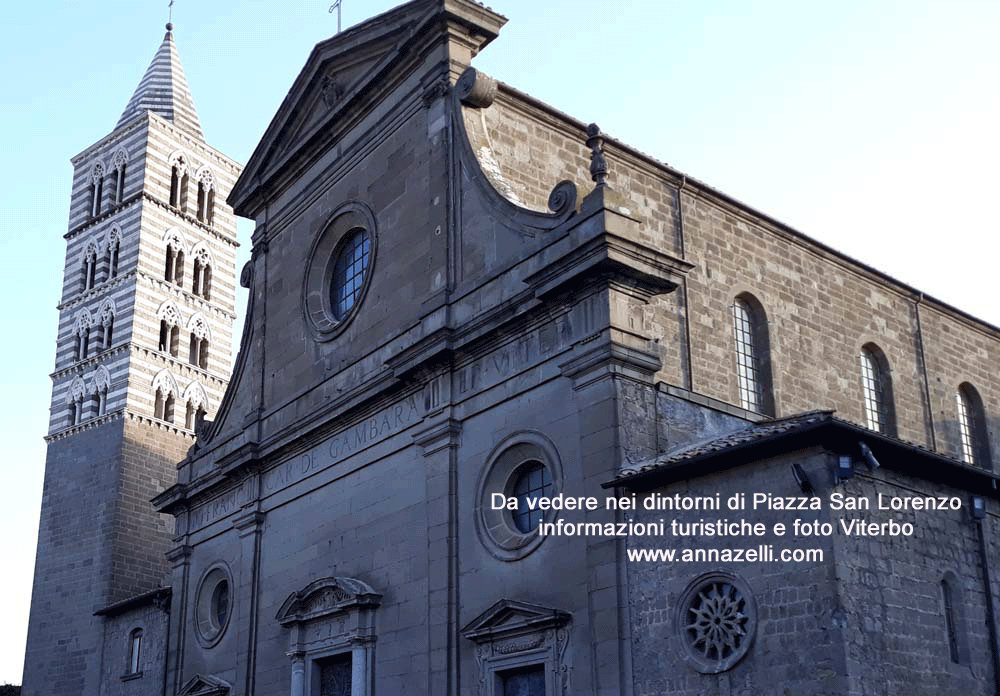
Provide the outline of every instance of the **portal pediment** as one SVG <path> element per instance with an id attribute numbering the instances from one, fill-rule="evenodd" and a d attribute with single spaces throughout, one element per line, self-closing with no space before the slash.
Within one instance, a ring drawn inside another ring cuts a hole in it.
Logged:
<path id="1" fill-rule="evenodd" d="M 571 615 L 556 609 L 509 599 L 501 599 L 460 631 L 463 636 L 478 643 L 489 642 L 522 635 L 538 633 L 550 629 L 557 629 L 569 622 Z"/>
<path id="2" fill-rule="evenodd" d="M 381 595 L 364 582 L 353 578 L 331 577 L 317 580 L 298 592 L 293 592 L 284 602 L 276 617 L 282 625 L 303 624 L 314 620 L 355 609 L 377 607 L 381 601 Z"/>
<path id="3" fill-rule="evenodd" d="M 223 680 L 212 676 L 207 676 L 198 674 L 188 681 L 178 693 L 178 696 L 228 696 L 231 689 L 231 685 Z"/>

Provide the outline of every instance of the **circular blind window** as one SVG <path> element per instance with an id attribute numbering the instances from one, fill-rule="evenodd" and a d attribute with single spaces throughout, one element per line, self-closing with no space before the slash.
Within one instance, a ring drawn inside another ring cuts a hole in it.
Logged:
<path id="1" fill-rule="evenodd" d="M 231 615 L 231 583 L 228 571 L 223 565 L 216 565 L 205 574 L 197 592 L 195 618 L 197 626 L 197 634 L 203 646 L 210 647 L 216 644 L 224 633 Z"/>

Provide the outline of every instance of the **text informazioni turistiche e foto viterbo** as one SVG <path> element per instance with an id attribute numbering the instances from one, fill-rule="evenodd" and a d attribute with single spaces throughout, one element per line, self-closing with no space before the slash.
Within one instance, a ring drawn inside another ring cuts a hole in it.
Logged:
<path id="1" fill-rule="evenodd" d="M 794 545 L 800 539 L 844 535 L 854 537 L 908 537 L 913 535 L 918 514 L 953 514 L 964 506 L 957 496 L 891 496 L 880 493 L 864 496 L 835 491 L 824 498 L 817 496 L 779 496 L 757 492 L 738 493 L 725 497 L 719 494 L 705 496 L 648 494 L 601 498 L 585 496 L 510 496 L 500 493 L 491 494 L 491 508 L 496 511 L 541 511 L 545 514 L 536 531 L 540 536 L 662 537 L 667 544 L 672 538 L 679 548 L 628 548 L 629 560 L 756 562 L 822 561 L 822 549 L 782 548 L 784 542 Z M 615 512 L 615 521 L 608 521 L 608 515 L 589 516 L 585 513 L 601 510 Z M 700 538 L 706 543 L 691 549 L 691 538 Z M 760 543 L 754 548 L 744 548 L 748 540 L 775 543 Z M 754 519 L 766 513 L 769 521 Z"/>

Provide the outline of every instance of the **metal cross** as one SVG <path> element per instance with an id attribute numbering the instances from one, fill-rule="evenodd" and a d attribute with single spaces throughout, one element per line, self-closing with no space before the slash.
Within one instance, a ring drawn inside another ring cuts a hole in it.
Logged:
<path id="1" fill-rule="evenodd" d="M 172 9 L 174 2 L 174 0 L 170 0 L 169 4 L 168 5 L 168 22 L 172 22 Z"/>
<path id="2" fill-rule="evenodd" d="M 341 6 L 342 0 L 336 0 L 329 8 L 328 12 L 331 13 L 336 9 L 337 13 L 337 32 L 340 33 L 341 29 Z M 173 0 L 170 1 L 173 2 Z"/>

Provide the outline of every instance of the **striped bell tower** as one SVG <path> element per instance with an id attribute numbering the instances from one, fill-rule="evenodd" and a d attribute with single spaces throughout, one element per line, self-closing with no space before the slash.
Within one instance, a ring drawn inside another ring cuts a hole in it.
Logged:
<path id="1" fill-rule="evenodd" d="M 206 143 L 175 45 L 171 23 L 153 59 L 112 132 L 71 159 L 74 168 L 54 371 L 42 505 L 22 693 L 28 696 L 87 696 L 119 692 L 122 674 L 142 677 L 142 664 L 123 664 L 105 648 L 108 607 L 124 606 L 138 597 L 157 595 L 162 603 L 168 568 L 164 555 L 173 531 L 171 521 L 154 511 L 148 500 L 176 481 L 176 463 L 186 455 L 201 420 L 213 418 L 230 375 L 236 277 L 236 222 L 226 198 L 241 166 Z M 163 684 L 147 683 L 135 693 L 161 693 Z"/>

